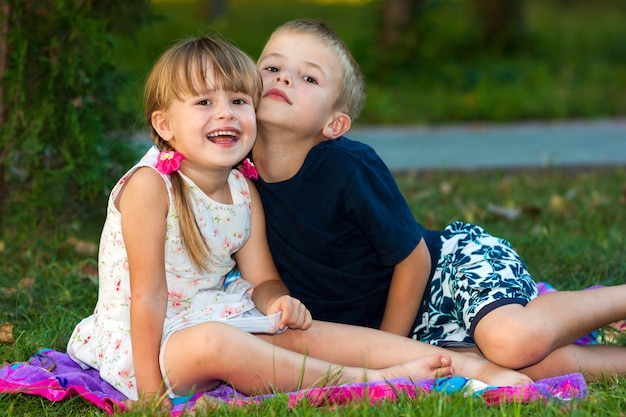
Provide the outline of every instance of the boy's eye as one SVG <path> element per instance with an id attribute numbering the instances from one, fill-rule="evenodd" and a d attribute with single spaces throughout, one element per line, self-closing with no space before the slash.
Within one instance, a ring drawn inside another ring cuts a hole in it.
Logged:
<path id="1" fill-rule="evenodd" d="M 247 102 L 246 100 L 242 98 L 237 98 L 239 99 L 235 99 L 231 102 L 234 104 L 242 105 L 243 104 L 247 104 Z"/>
<path id="2" fill-rule="evenodd" d="M 211 104 L 210 100 L 206 99 L 205 99 L 198 101 L 198 104 L 203 106 Z"/>
<path id="3" fill-rule="evenodd" d="M 310 76 L 304 76 L 303 78 L 306 82 L 314 84 L 317 84 L 317 80 L 314 78 Z"/>

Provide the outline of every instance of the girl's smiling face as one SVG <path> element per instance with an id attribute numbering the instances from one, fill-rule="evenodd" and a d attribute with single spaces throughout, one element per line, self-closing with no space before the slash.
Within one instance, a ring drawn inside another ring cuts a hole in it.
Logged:
<path id="1" fill-rule="evenodd" d="M 249 94 L 220 90 L 208 90 L 200 93 L 182 96 L 181 100 L 175 99 L 167 110 L 154 112 L 152 120 L 161 137 L 166 141 L 178 152 L 184 155 L 185 159 L 181 165 L 182 172 L 199 169 L 230 169 L 244 158 L 252 148 L 256 135 L 256 117 L 252 98 Z"/>

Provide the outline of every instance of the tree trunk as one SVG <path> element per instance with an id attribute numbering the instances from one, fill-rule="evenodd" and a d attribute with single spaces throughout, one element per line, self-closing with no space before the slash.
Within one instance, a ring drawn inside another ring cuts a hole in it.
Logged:
<path id="1" fill-rule="evenodd" d="M 413 13 L 413 3 L 422 1 L 420 0 L 386 0 L 383 5 L 382 22 L 381 44 L 384 49 L 396 47 L 400 41 L 402 33 L 411 25 Z"/>
<path id="2" fill-rule="evenodd" d="M 5 76 L 8 66 L 10 51 L 7 39 L 9 34 L 10 28 L 9 22 L 11 9 L 10 8 L 9 0 L 0 0 L 0 126 L 6 126 L 8 121 L 7 101 L 5 83 Z M 0 154 L 0 237 L 4 230 L 3 226 L 4 210 L 4 197 L 6 193 L 5 176 L 5 159 L 8 145 L 5 139 L 0 136 L 0 143 L 1 147 Z M 0 130 L 0 135 L 3 133 Z"/>
<path id="3" fill-rule="evenodd" d="M 473 0 L 474 5 L 479 16 L 482 22 L 483 34 L 485 44 L 489 46 L 498 46 L 504 49 L 508 49 L 515 46 L 520 41 L 524 31 L 524 27 L 523 0 Z"/>
<path id="4" fill-rule="evenodd" d="M 9 56 L 9 46 L 7 40 L 9 32 L 9 27 L 10 9 L 9 0 L 0 0 L 0 125 L 4 125 L 7 120 L 6 102 L 4 77 L 8 66 Z M 0 161 L 2 162 L 3 158 Z"/>

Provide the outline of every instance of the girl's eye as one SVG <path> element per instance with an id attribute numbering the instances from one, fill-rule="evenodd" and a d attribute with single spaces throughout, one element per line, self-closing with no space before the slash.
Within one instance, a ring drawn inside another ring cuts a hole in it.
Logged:
<path id="1" fill-rule="evenodd" d="M 278 68 L 273 66 L 269 66 L 265 68 L 266 71 L 271 72 L 278 72 Z"/>
<path id="2" fill-rule="evenodd" d="M 306 82 L 314 84 L 317 84 L 317 80 L 314 78 L 310 76 L 304 76 L 303 78 Z"/>

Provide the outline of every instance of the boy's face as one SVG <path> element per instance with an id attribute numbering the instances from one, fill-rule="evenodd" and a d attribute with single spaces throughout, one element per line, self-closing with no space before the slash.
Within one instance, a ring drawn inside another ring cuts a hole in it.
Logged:
<path id="1" fill-rule="evenodd" d="M 260 126 L 274 125 L 290 131 L 296 131 L 301 135 L 307 137 L 319 135 L 323 127 L 332 120 L 335 111 L 334 106 L 339 90 L 339 83 L 343 76 L 343 70 L 338 58 L 326 45 L 313 35 L 304 33 L 290 33 L 273 35 L 264 48 L 258 63 L 263 82 L 263 95 L 257 114 L 257 120 Z"/>

